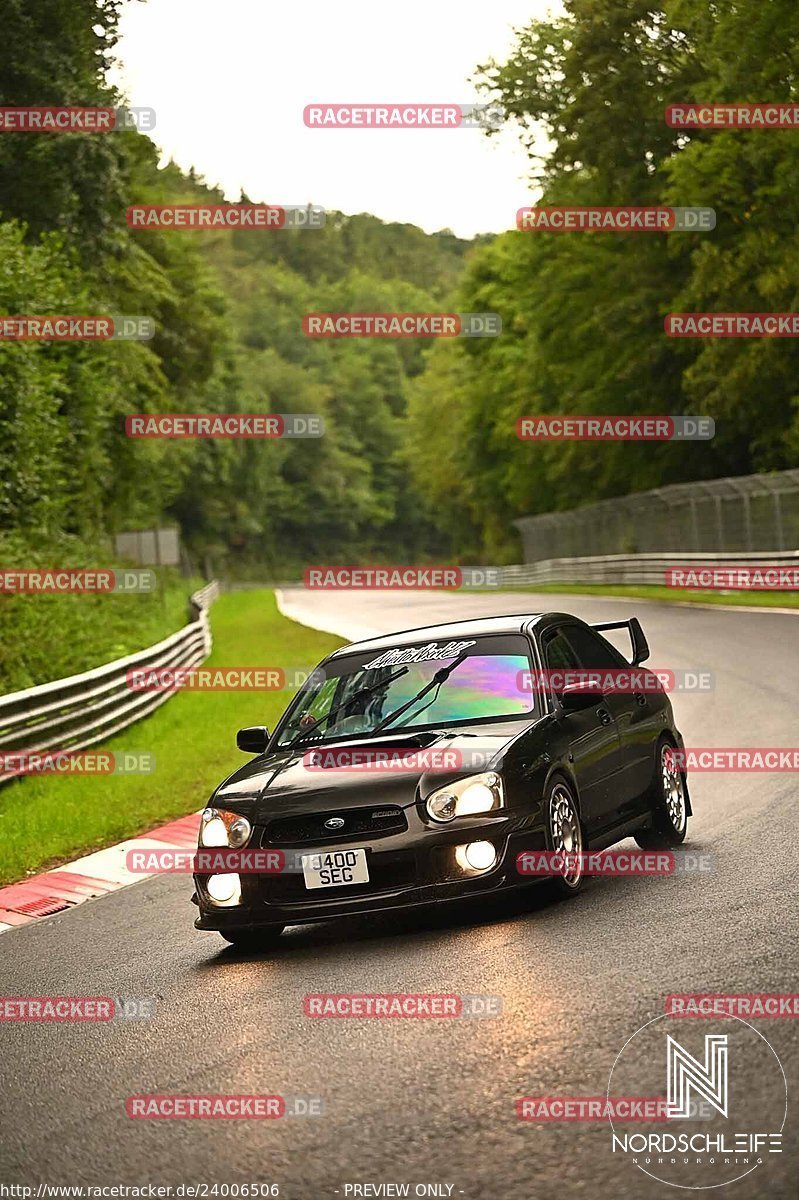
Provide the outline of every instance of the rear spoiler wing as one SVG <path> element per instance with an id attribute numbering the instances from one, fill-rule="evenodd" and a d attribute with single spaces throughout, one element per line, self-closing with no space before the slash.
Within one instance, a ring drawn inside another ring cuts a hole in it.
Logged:
<path id="1" fill-rule="evenodd" d="M 630 620 L 592 624 L 591 627 L 598 632 L 614 629 L 627 629 L 630 637 L 632 649 L 632 665 L 637 666 L 648 659 L 650 654 L 648 643 L 640 623 L 636 616 L 629 619 Z"/>

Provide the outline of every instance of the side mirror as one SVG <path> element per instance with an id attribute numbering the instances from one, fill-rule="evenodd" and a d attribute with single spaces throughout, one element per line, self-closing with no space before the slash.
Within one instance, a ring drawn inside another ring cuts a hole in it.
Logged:
<path id="1" fill-rule="evenodd" d="M 635 617 L 630 619 L 629 626 L 633 652 L 632 665 L 637 666 L 648 659 L 650 655 L 650 649 L 639 620 Z"/>
<path id="2" fill-rule="evenodd" d="M 602 697 L 596 683 L 589 681 L 576 681 L 566 684 L 559 696 L 560 704 L 565 713 L 582 711 L 601 702 Z"/>
<path id="3" fill-rule="evenodd" d="M 267 728 L 263 726 L 248 727 L 238 730 L 236 737 L 237 746 L 241 751 L 254 754 L 261 754 L 266 750 L 270 736 Z"/>

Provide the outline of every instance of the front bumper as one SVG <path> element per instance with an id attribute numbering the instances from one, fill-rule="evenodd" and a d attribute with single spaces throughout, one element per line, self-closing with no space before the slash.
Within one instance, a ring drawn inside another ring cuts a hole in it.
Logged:
<path id="1" fill-rule="evenodd" d="M 204 930 L 230 930 L 316 922 L 353 915 L 380 913 L 495 893 L 499 890 L 530 885 L 537 880 L 516 873 L 516 855 L 524 850 L 544 848 L 544 833 L 531 830 L 528 821 L 505 814 L 491 818 L 471 818 L 458 821 L 456 827 L 426 828 L 380 838 L 283 847 L 288 868 L 279 874 L 242 874 L 240 905 L 220 907 L 209 898 L 206 887 L 207 876 L 195 875 L 196 897 L 200 910 L 194 926 Z M 293 869 L 301 854 L 323 853 L 356 848 L 365 848 L 369 877 L 368 883 L 307 890 L 301 869 Z M 488 871 L 467 874 L 455 861 L 455 847 L 476 841 L 491 841 L 497 852 L 497 861 Z"/>

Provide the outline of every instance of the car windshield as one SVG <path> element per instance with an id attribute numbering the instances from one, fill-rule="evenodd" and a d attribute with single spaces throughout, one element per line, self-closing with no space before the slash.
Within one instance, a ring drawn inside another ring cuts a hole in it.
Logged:
<path id="1" fill-rule="evenodd" d="M 383 724 L 388 732 L 520 716 L 532 711 L 533 693 L 523 686 L 523 673 L 530 670 L 529 645 L 522 635 L 492 635 L 471 639 L 465 636 L 460 639 L 428 641 L 334 659 L 313 673 L 288 710 L 276 742 L 281 747 L 298 738 L 304 744 L 370 734 Z M 441 682 L 433 682 L 437 673 L 453 668 Z"/>

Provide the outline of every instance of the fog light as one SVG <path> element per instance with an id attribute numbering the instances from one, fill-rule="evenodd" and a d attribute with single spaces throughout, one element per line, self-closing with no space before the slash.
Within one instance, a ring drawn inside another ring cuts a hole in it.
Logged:
<path id="1" fill-rule="evenodd" d="M 219 904 L 227 904 L 234 905 L 239 903 L 241 896 L 241 888 L 239 874 L 218 874 L 209 876 L 206 885 L 207 891 L 212 900 Z"/>
<path id="2" fill-rule="evenodd" d="M 497 858 L 495 847 L 488 841 L 479 841 L 456 847 L 456 860 L 461 868 L 465 870 L 470 869 L 477 871 L 486 871 L 495 865 Z"/>

